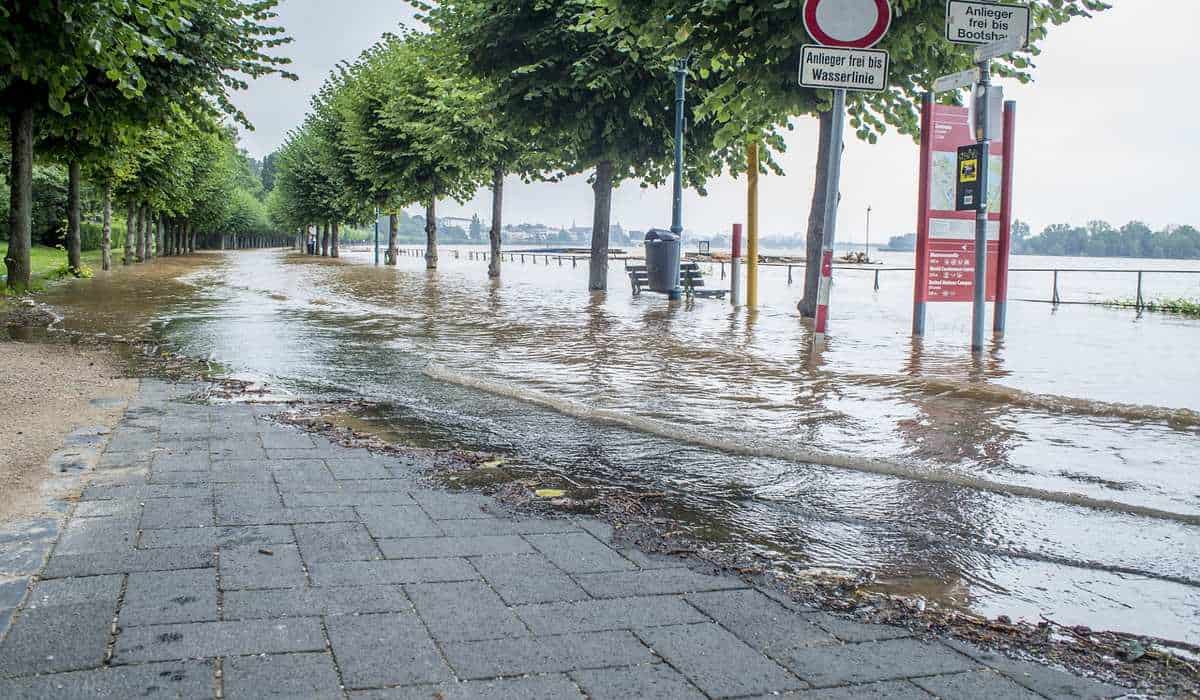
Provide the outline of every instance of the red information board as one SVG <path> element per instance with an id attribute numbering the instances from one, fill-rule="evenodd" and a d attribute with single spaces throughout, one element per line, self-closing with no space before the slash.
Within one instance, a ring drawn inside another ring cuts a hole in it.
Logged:
<path id="1" fill-rule="evenodd" d="M 926 107 L 923 122 L 920 217 L 918 227 L 916 302 L 967 302 L 972 301 L 974 282 L 975 212 L 955 210 L 955 187 L 957 179 L 957 149 L 973 142 L 969 108 L 934 104 Z M 1000 279 L 1005 274 L 999 253 L 1002 234 L 1007 239 L 1008 231 L 1001 231 L 1001 206 L 1005 180 L 1003 176 L 1005 150 L 1001 140 L 992 141 L 989 162 L 989 202 L 987 299 L 995 302 Z"/>

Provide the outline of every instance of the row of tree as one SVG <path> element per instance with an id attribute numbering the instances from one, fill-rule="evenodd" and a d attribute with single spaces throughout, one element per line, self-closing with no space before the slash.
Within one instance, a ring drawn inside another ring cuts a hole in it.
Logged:
<path id="1" fill-rule="evenodd" d="M 202 236 L 237 235 L 267 238 L 264 207 L 244 185 L 229 119 L 250 126 L 230 102 L 230 92 L 245 87 L 246 80 L 276 73 L 292 78 L 283 68 L 288 60 L 271 54 L 288 41 L 281 28 L 269 26 L 277 0 L 76 0 L 67 3 L 33 0 L 10 0 L 0 12 L 0 107 L 8 117 L 4 131 L 11 145 L 6 266 L 8 288 L 20 292 L 30 285 L 34 160 L 60 163 L 67 170 L 68 194 L 66 244 L 70 269 L 80 270 L 83 182 L 85 178 L 101 193 L 103 268 L 111 266 L 110 227 L 112 205 L 126 209 L 126 262 L 194 249 Z"/>
<path id="2" fill-rule="evenodd" d="M 685 183 L 703 192 L 705 181 L 724 172 L 745 172 L 749 151 L 761 151 L 762 170 L 780 172 L 774 156 L 785 148 L 782 135 L 794 117 L 811 114 L 821 120 L 820 154 L 828 153 L 831 121 L 829 92 L 800 88 L 795 79 L 801 46 L 812 41 L 803 30 L 803 0 L 764 3 L 742 0 L 443 0 L 435 4 L 416 2 L 428 31 L 405 31 L 388 37 L 336 69 L 278 155 L 277 194 L 270 212 L 277 225 L 298 232 L 310 226 L 369 220 L 376 211 L 393 213 L 417 203 L 426 207 L 427 267 L 437 267 L 436 202 L 441 198 L 465 199 L 487 185 L 493 190 L 492 247 L 500 247 L 504 177 L 548 180 L 588 172 L 594 189 L 590 289 L 606 288 L 612 188 L 630 179 L 648 187 L 663 183 L 671 173 L 674 117 L 673 72 L 685 65 L 691 85 L 686 120 Z M 892 30 L 880 46 L 892 55 L 891 87 L 883 93 L 852 93 L 849 120 L 858 137 L 872 141 L 889 128 L 916 135 L 921 96 L 938 76 L 970 67 L 972 53 L 943 39 L 945 0 L 895 0 Z M 1034 56 L 1048 28 L 1108 7 L 1097 0 L 1032 0 Z M 808 233 L 809 258 L 817 258 L 823 227 L 823 156 L 819 159 Z M 997 73 L 1027 82 L 1033 65 L 1027 57 L 998 61 Z M 397 223 L 393 214 L 387 262 L 395 264 Z M 815 274 L 801 308 L 810 314 L 815 305 Z M 492 255 L 491 275 L 499 276 L 500 255 Z"/>
<path id="3" fill-rule="evenodd" d="M 1103 221 L 1091 221 L 1084 227 L 1061 224 L 1047 226 L 1040 234 L 1032 236 L 1028 224 L 1018 221 L 1013 225 L 1013 252 L 1018 254 L 1060 256 L 1200 259 L 1200 231 L 1191 226 L 1168 226 L 1156 232 L 1141 221 L 1130 222 L 1118 229 Z"/>

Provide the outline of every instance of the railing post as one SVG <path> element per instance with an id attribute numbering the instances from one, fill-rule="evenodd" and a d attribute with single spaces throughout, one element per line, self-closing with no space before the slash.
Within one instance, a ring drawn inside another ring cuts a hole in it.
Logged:
<path id="1" fill-rule="evenodd" d="M 793 284 L 792 266 L 789 264 L 787 267 L 787 283 L 789 286 Z"/>
<path id="2" fill-rule="evenodd" d="M 1053 275 L 1052 303 L 1055 307 L 1060 304 L 1059 281 L 1059 270 L 1054 270 Z"/>
<path id="3" fill-rule="evenodd" d="M 1136 309 L 1140 312 L 1143 308 L 1144 304 L 1143 291 L 1143 271 L 1138 270 L 1137 276 Z"/>
<path id="4" fill-rule="evenodd" d="M 874 291 L 879 291 L 880 287 L 880 272 L 877 268 L 874 272 Z"/>

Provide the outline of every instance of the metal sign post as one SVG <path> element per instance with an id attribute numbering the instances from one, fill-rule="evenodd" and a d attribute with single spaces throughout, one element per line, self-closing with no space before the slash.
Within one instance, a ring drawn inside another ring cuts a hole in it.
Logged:
<path id="1" fill-rule="evenodd" d="M 974 266 L 975 272 L 972 306 L 972 335 L 971 348 L 973 353 L 983 352 L 986 320 L 988 231 L 990 152 L 991 148 L 990 115 L 990 58 L 979 62 L 980 77 L 977 89 L 980 97 L 979 102 L 983 107 L 976 116 L 976 135 L 980 164 L 978 171 L 978 192 L 976 206 Z"/>
<path id="2" fill-rule="evenodd" d="M 803 87 L 832 89 L 832 124 L 826 169 L 827 175 L 819 282 L 813 349 L 814 354 L 823 348 L 828 325 L 833 263 L 833 248 L 835 239 L 845 121 L 846 90 L 883 91 L 888 87 L 889 56 L 887 52 L 868 50 L 886 36 L 892 19 L 891 4 L 886 0 L 878 0 L 850 3 L 839 0 L 806 0 L 804 11 L 805 29 L 818 45 L 807 45 L 802 48 L 800 83 Z"/>
<path id="3" fill-rule="evenodd" d="M 380 264 L 379 217 L 379 210 L 377 206 L 374 211 L 374 265 L 377 266 Z"/>

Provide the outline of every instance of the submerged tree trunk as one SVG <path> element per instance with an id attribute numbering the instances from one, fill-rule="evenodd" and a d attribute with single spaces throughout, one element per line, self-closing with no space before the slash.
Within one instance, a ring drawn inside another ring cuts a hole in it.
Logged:
<path id="1" fill-rule="evenodd" d="M 145 250 L 144 247 L 144 222 L 146 214 L 146 209 L 144 205 L 138 208 L 134 234 L 135 238 L 135 243 L 134 247 L 135 261 L 139 263 L 144 261 Z"/>
<path id="2" fill-rule="evenodd" d="M 156 222 L 156 255 L 160 256 L 160 257 L 166 254 L 165 238 L 165 215 L 160 214 Z"/>
<path id="3" fill-rule="evenodd" d="M 135 208 L 133 204 L 128 204 L 126 214 L 126 230 L 124 240 L 124 246 L 123 265 L 130 265 L 133 261 L 133 244 L 135 232 Z"/>
<path id="4" fill-rule="evenodd" d="M 589 289 L 602 291 L 607 289 L 609 236 L 613 182 L 613 165 L 611 161 L 602 161 L 597 164 L 593 186 L 594 194 L 594 212 L 589 273 Z"/>
<path id="5" fill-rule="evenodd" d="M 331 245 L 330 254 L 334 259 L 339 257 L 340 224 L 336 221 L 332 224 L 331 239 Z"/>
<path id="6" fill-rule="evenodd" d="M 112 229 L 111 225 L 112 205 L 111 199 L 112 193 L 112 189 L 111 184 L 106 184 L 103 191 L 102 200 L 102 225 L 101 248 L 101 270 L 106 271 L 111 270 L 112 263 L 111 246 L 111 235 Z"/>
<path id="7" fill-rule="evenodd" d="M 435 270 L 438 266 L 437 233 L 436 210 L 436 197 L 431 197 L 426 208 L 426 217 L 425 230 L 427 238 L 426 255 L 426 270 Z"/>
<path id="8" fill-rule="evenodd" d="M 494 167 L 492 189 L 493 193 L 491 229 L 489 234 L 490 248 L 490 254 L 488 272 L 489 278 L 499 278 L 501 270 L 501 243 L 503 202 L 504 169 L 500 164 Z"/>
<path id="9" fill-rule="evenodd" d="M 32 182 L 33 138 L 34 115 L 32 107 L 24 107 L 12 113 L 10 117 L 11 159 L 8 246 L 5 261 L 8 288 L 15 292 L 24 292 L 29 286 L 31 274 Z"/>
<path id="10" fill-rule="evenodd" d="M 82 273 L 81 246 L 81 167 L 78 160 L 72 160 L 68 165 L 68 220 L 66 245 L 69 269 L 73 275 L 78 276 Z"/>
<path id="11" fill-rule="evenodd" d="M 831 111 L 819 112 L 819 143 L 815 171 L 814 191 L 810 206 L 806 245 L 806 264 L 804 278 L 804 291 L 798 309 L 802 317 L 810 318 L 815 317 L 818 297 L 826 200 L 829 152 L 833 121 Z"/>
<path id="12" fill-rule="evenodd" d="M 155 214 L 153 210 L 147 208 L 145 224 L 144 240 L 145 248 L 145 260 L 149 261 L 153 259 L 155 255 L 154 247 L 155 231 Z"/>
<path id="13" fill-rule="evenodd" d="M 398 264 L 398 215 L 392 212 L 389 216 L 388 247 L 386 253 L 385 265 L 394 266 Z"/>

